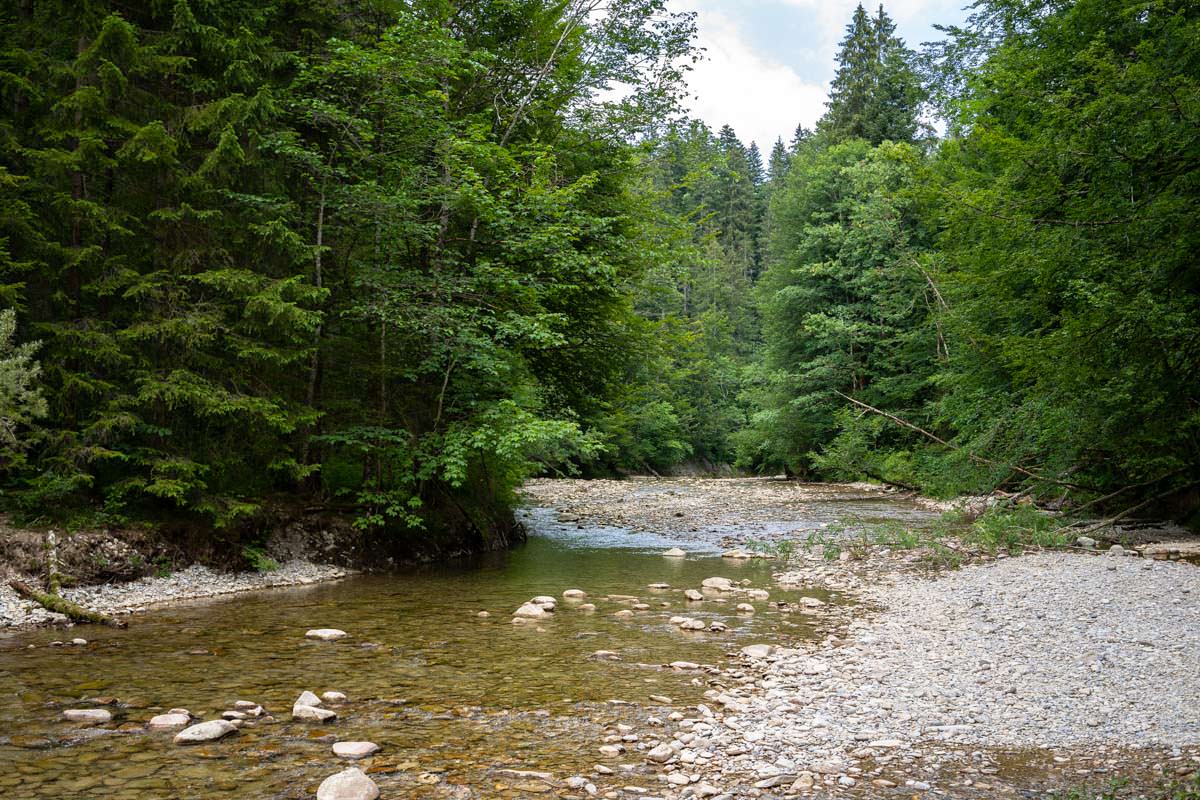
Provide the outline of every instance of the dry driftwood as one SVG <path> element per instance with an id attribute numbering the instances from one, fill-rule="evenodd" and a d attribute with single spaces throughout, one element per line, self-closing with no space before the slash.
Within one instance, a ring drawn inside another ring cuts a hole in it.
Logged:
<path id="1" fill-rule="evenodd" d="M 23 582 L 14 579 L 9 581 L 8 585 L 21 596 L 36 602 L 47 610 L 61 614 L 78 623 L 101 624 L 116 628 L 127 628 L 127 623 L 98 612 L 89 611 L 67 600 L 56 594 L 51 594 L 38 591 Z"/>

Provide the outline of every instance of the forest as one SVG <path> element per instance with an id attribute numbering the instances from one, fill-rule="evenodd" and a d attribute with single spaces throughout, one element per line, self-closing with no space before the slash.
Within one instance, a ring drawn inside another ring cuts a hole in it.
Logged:
<path id="1" fill-rule="evenodd" d="M 940 497 L 1005 490 L 1060 508 L 1147 511 L 1195 521 L 1200 492 L 1200 5 L 1184 0 L 977 0 L 967 21 L 928 45 L 904 43 L 885 9 L 857 9 L 847 23 L 825 116 L 764 153 L 727 126 L 715 131 L 684 113 L 687 70 L 697 57 L 694 19 L 661 0 L 329 0 L 15 1 L 0 7 L 0 473 L 4 509 L 23 518 L 103 524 L 185 518 L 214 529 L 235 529 L 275 503 L 320 504 L 352 516 L 359 527 L 413 533 L 468 530 L 485 541 L 508 514 L 518 485 L 532 475 L 783 473 L 806 480 L 872 480 Z"/>

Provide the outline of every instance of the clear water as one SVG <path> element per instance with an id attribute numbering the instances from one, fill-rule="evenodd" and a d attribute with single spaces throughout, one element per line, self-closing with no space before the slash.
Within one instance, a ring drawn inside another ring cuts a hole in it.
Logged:
<path id="1" fill-rule="evenodd" d="M 505 768 L 550 771 L 560 778 L 591 770 L 606 732 L 621 721 L 642 727 L 646 718 L 699 702 L 706 687 L 696 674 L 662 667 L 675 660 L 721 665 L 726 652 L 749 643 L 812 636 L 803 616 L 782 613 L 757 600 L 755 616 L 736 615 L 733 598 L 689 608 L 681 592 L 716 574 L 772 591 L 771 600 L 796 600 L 771 586 L 772 560 L 722 560 L 707 546 L 642 533 L 558 523 L 550 509 L 524 511 L 534 534 L 526 546 L 466 563 L 384 576 L 361 576 L 331 584 L 259 593 L 134 616 L 127 631 L 81 627 L 70 633 L 90 639 L 87 647 L 50 647 L 63 631 L 32 631 L 0 639 L 0 798 L 310 798 L 321 779 L 348 766 L 329 749 L 334 740 L 371 740 L 383 746 L 378 755 L 358 762 L 391 798 L 539 797 L 548 787 L 497 772 Z M 206 719 L 215 718 L 240 698 L 261 703 L 278 721 L 249 727 L 218 743 L 191 747 L 174 746 L 171 732 L 147 732 L 145 720 L 179 705 Z M 563 601 L 551 619 L 534 625 L 510 625 L 511 611 L 536 594 L 560 595 L 566 588 L 582 588 L 598 609 L 588 614 Z M 291 703 L 304 690 L 340 690 L 350 697 L 333 725 L 292 723 Z M 61 721 L 61 709 L 102 704 L 114 713 L 113 723 L 88 729 Z M 684 614 L 728 623 L 728 633 L 686 633 L 667 623 L 669 615 Z M 630 604 L 604 598 L 610 594 L 635 595 L 653 607 L 628 619 L 613 615 Z M 350 638 L 330 643 L 305 640 L 304 631 L 316 627 L 341 627 Z M 693 553 L 687 560 L 662 558 L 660 551 L 678 544 Z M 589 659 L 598 650 L 618 651 L 620 662 Z M 645 588 L 657 581 L 671 584 L 670 591 Z M 649 698 L 651 694 L 671 697 L 670 706 Z"/>

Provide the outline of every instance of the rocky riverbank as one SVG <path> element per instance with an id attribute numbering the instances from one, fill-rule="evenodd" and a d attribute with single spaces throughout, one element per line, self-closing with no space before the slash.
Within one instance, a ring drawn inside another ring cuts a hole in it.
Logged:
<path id="1" fill-rule="evenodd" d="M 962 547 L 961 570 L 938 569 L 921 548 L 897 549 L 834 536 L 821 548 L 802 548 L 775 580 L 783 587 L 831 590 L 853 601 L 804 610 L 832 632 L 819 641 L 769 642 L 731 652 L 730 665 L 704 670 L 707 703 L 673 712 L 662 729 L 615 731 L 597 750 L 604 761 L 590 777 L 605 798 L 636 794 L 666 798 L 943 796 L 986 799 L 1082 785 L 1102 786 L 1117 776 L 1142 789 L 1196 774 L 1200 762 L 1200 575 L 1186 542 L 1098 552 L 1033 552 L 1016 558 Z M 870 487 L 812 487 L 736 481 L 554 482 L 531 486 L 531 496 L 560 505 L 562 520 L 672 532 L 715 527 L 724 546 L 744 544 L 747 538 L 720 529 L 745 509 L 749 528 L 776 533 L 776 541 L 827 527 L 805 507 L 815 498 L 845 497 L 844 503 L 869 503 Z M 641 777 L 641 785 L 603 790 L 617 781 Z"/>
<path id="2" fill-rule="evenodd" d="M 283 587 L 306 585 L 343 578 L 352 571 L 343 568 L 296 560 L 285 563 L 274 570 L 259 572 L 224 573 L 203 566 L 195 565 L 163 577 L 148 577 L 129 582 L 69 588 L 62 591 L 64 597 L 86 609 L 108 615 L 121 615 L 179 602 L 212 598 L 235 593 Z M 0 584 L 0 627 L 22 627 L 67 623 L 66 618 L 21 598 L 6 584 Z"/>

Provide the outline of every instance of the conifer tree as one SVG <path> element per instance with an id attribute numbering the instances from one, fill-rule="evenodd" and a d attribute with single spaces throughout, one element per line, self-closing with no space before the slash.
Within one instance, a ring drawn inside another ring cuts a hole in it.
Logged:
<path id="1" fill-rule="evenodd" d="M 818 124 L 818 129 L 826 140 L 832 143 L 859 138 L 876 145 L 884 141 L 912 142 L 919 131 L 919 112 L 922 95 L 921 85 L 914 67 L 915 54 L 895 35 L 895 24 L 880 5 L 875 16 L 871 18 L 860 3 L 856 8 L 837 57 L 838 69 L 832 84 L 826 113 Z"/>

